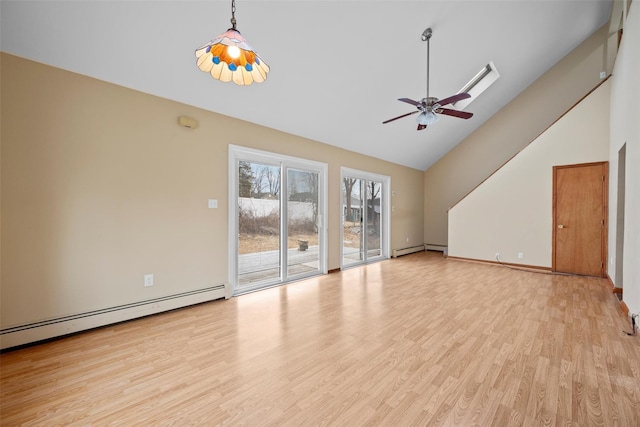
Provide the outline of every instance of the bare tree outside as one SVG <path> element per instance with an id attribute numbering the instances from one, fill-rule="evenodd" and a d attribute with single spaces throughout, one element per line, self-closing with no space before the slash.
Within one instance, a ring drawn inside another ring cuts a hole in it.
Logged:
<path id="1" fill-rule="evenodd" d="M 376 212 L 376 206 L 380 207 L 380 199 L 381 187 L 380 183 L 373 181 L 368 181 L 367 207 L 367 221 L 369 225 L 375 224 L 380 213 Z"/>
<path id="2" fill-rule="evenodd" d="M 277 197 L 280 193 L 280 169 L 273 166 L 264 165 L 258 168 L 256 176 L 256 194 L 263 196 L 268 195 L 272 197 Z"/>
<path id="3" fill-rule="evenodd" d="M 351 204 L 352 200 L 352 194 L 353 188 L 355 184 L 358 180 L 354 178 L 343 177 L 343 183 L 345 191 L 346 199 L 346 216 L 345 220 L 354 221 Z"/>

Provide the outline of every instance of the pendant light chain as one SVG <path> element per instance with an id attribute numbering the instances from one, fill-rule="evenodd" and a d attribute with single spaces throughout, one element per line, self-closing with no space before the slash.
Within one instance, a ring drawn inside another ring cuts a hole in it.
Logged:
<path id="1" fill-rule="evenodd" d="M 231 9 L 232 15 L 231 22 L 233 31 L 234 30 L 236 30 L 236 26 L 235 11 L 236 11 L 235 0 L 232 0 L 232 4 Z"/>

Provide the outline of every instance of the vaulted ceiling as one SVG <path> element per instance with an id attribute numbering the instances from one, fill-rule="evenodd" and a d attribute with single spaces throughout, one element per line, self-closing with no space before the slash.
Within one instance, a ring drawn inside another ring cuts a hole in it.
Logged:
<path id="1" fill-rule="evenodd" d="M 1 1 L 1 51 L 258 124 L 422 170 L 427 169 L 608 20 L 612 0 L 406 1 L 306 1 L 236 0 L 237 27 L 272 69 L 266 82 L 244 87 L 216 81 L 196 67 L 194 50 L 230 27 L 231 1 L 5 1 Z M 431 41 L 430 95 L 442 98 L 455 94 L 491 60 L 502 77 L 465 109 L 475 114 L 469 121 L 443 116 L 425 131 L 416 131 L 415 115 L 386 124 L 381 121 L 412 111 L 414 107 L 397 101 L 401 96 L 419 100 L 426 95 L 427 46 L 420 36 L 427 27 L 434 29 Z"/>

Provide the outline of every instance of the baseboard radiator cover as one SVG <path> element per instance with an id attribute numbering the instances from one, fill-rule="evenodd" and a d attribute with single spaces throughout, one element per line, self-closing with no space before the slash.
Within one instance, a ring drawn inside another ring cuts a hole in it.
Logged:
<path id="1" fill-rule="evenodd" d="M 45 340 L 137 318 L 185 307 L 222 298 L 230 299 L 230 287 L 227 283 L 216 286 L 153 299 L 72 315 L 55 318 L 7 328 L 0 329 L 0 350 L 6 349 Z"/>
<path id="2" fill-rule="evenodd" d="M 448 256 L 448 248 L 446 245 L 425 243 L 425 250 L 442 252 L 445 258 Z"/>
<path id="3" fill-rule="evenodd" d="M 409 254 L 417 252 L 424 251 L 425 249 L 425 245 L 417 245 L 419 246 L 406 247 L 408 248 L 394 249 L 392 252 L 392 258 L 396 258 L 400 256 Z"/>

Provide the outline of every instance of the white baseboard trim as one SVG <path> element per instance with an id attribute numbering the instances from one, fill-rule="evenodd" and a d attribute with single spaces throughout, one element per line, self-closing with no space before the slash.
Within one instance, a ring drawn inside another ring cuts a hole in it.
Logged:
<path id="1" fill-rule="evenodd" d="M 230 298 L 230 285 L 222 284 L 217 286 L 149 300 L 98 310 L 21 325 L 0 330 L 0 346 L 1 350 L 49 339 L 124 321 L 142 317 L 217 299 Z"/>

